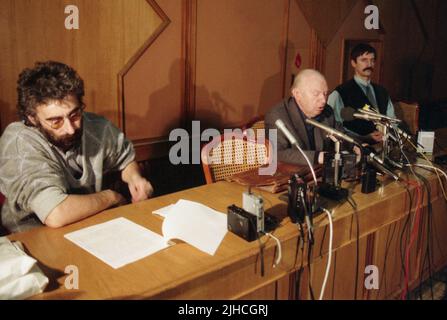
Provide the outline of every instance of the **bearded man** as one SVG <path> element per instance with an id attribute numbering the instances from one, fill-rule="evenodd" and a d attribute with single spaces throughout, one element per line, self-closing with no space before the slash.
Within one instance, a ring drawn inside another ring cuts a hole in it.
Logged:
<path id="1" fill-rule="evenodd" d="M 83 219 L 113 206 L 122 204 L 126 202 L 121 194 L 106 187 L 104 181 L 108 173 L 119 172 L 122 179 L 128 186 L 133 202 L 142 201 L 151 196 L 153 189 L 151 185 L 140 173 L 138 165 L 135 161 L 135 153 L 132 143 L 125 138 L 123 133 L 109 121 L 98 115 L 84 111 L 85 106 L 83 102 L 84 90 L 83 81 L 74 69 L 62 63 L 51 61 L 36 63 L 33 68 L 24 70 L 20 73 L 18 83 L 18 111 L 21 121 L 9 124 L 0 139 L 0 192 L 7 196 L 1 212 L 1 223 L 10 232 L 23 231 L 44 224 L 50 227 L 57 228 Z"/>

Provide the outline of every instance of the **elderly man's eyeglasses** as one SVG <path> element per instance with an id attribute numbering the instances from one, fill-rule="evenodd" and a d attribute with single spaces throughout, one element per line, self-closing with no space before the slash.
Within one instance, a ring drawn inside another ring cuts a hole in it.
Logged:
<path id="1" fill-rule="evenodd" d="M 78 121 L 82 118 L 83 109 L 85 109 L 83 107 L 79 107 L 71 112 L 68 116 L 62 117 L 58 117 L 50 118 L 45 120 L 51 128 L 56 130 L 62 128 L 64 124 L 66 118 L 72 123 L 74 123 Z"/>

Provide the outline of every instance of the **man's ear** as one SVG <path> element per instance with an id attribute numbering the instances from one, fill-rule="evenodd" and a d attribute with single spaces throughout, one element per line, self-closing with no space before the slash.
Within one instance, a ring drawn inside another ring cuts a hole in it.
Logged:
<path id="1" fill-rule="evenodd" d="M 357 63 L 356 62 L 356 61 L 351 59 L 350 62 L 351 60 L 351 64 L 353 68 L 355 68 Z"/>
<path id="2" fill-rule="evenodd" d="M 300 98 L 300 92 L 298 88 L 293 88 L 291 92 L 293 97 L 296 99 L 294 100 L 299 100 Z"/>
<path id="3" fill-rule="evenodd" d="M 27 118 L 30 123 L 32 123 L 35 127 L 37 124 L 37 122 L 34 116 L 28 115 Z"/>

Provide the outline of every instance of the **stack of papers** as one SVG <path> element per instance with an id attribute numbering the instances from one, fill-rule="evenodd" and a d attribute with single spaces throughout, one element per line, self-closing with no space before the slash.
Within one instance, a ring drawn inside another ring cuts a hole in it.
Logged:
<path id="1" fill-rule="evenodd" d="M 185 200 L 180 200 L 176 203 L 153 212 L 165 217 L 162 227 L 163 237 L 127 219 L 121 217 L 104 223 L 82 229 L 65 235 L 64 237 L 81 247 L 115 269 L 143 258 L 169 246 L 169 241 L 173 239 L 179 239 L 210 255 L 214 255 L 227 232 L 227 216 L 222 213 L 196 202 Z"/>
<path id="2" fill-rule="evenodd" d="M 163 223 L 162 228 L 163 235 L 167 239 L 179 239 L 184 241 L 204 252 L 214 256 L 217 249 L 227 232 L 227 216 L 206 206 L 196 202 L 185 200 L 179 200 L 176 204 L 171 206 L 167 212 L 166 217 Z"/>
<path id="3" fill-rule="evenodd" d="M 110 221 L 89 227 L 64 235 L 64 237 L 71 241 L 109 265 L 116 269 L 154 253 L 167 247 L 168 245 L 163 237 L 127 219 L 121 217 Z"/>

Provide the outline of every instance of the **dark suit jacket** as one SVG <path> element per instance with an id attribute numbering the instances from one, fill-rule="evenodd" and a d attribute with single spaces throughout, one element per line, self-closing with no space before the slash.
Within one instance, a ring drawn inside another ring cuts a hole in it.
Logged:
<path id="1" fill-rule="evenodd" d="M 267 136 L 272 137 L 268 135 L 268 129 L 277 129 L 275 121 L 281 119 L 297 140 L 298 143 L 311 162 L 318 163 L 318 153 L 323 150 L 323 143 L 326 136 L 326 132 L 319 128 L 314 128 L 315 144 L 315 150 L 311 150 L 305 124 L 298 108 L 299 108 L 294 98 L 290 97 L 274 107 L 265 115 L 265 124 L 267 131 Z M 306 161 L 296 147 L 291 145 L 283 133 L 279 130 L 277 130 L 277 149 L 278 161 L 303 165 L 307 165 Z M 332 108 L 327 104 L 321 115 L 319 122 L 343 132 L 341 125 L 336 123 Z"/>

